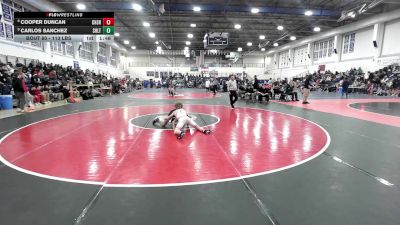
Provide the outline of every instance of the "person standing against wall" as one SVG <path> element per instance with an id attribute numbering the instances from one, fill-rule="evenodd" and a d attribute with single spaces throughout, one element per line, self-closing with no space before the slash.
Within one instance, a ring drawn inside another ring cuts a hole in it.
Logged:
<path id="1" fill-rule="evenodd" d="M 238 96 L 237 92 L 238 88 L 236 79 L 234 75 L 232 75 L 231 74 L 230 79 L 227 83 L 227 88 L 229 92 L 230 103 L 232 108 L 235 108 L 234 105 L 238 98 Z"/>
<path id="2" fill-rule="evenodd" d="M 210 85 L 211 83 L 209 79 L 206 79 L 205 83 L 205 87 L 207 92 L 210 91 Z"/>
<path id="3" fill-rule="evenodd" d="M 212 87 L 214 95 L 215 96 L 217 91 L 219 88 L 219 83 L 217 79 L 218 78 L 213 78 L 212 85 Z"/>
<path id="4" fill-rule="evenodd" d="M 311 85 L 311 77 L 313 76 L 309 75 L 308 75 L 304 83 L 303 92 L 303 102 L 301 103 L 305 104 L 309 104 L 308 100 L 307 102 L 310 93 Z"/>
<path id="5" fill-rule="evenodd" d="M 259 86 L 259 82 L 257 77 L 255 74 L 254 79 L 253 88 L 257 90 L 258 90 Z"/>
<path id="6" fill-rule="evenodd" d="M 348 98 L 349 89 L 350 83 L 348 79 L 346 78 L 348 77 L 344 77 L 342 84 L 342 96 L 341 96 L 342 98 L 345 94 L 346 98 Z"/>
<path id="7" fill-rule="evenodd" d="M 22 71 L 18 71 L 17 75 L 18 76 L 14 77 L 12 84 L 14 90 L 15 96 L 17 100 L 17 105 L 20 109 L 21 110 L 17 111 L 22 113 L 25 112 L 25 96 L 24 83 L 23 79 L 24 79 Z"/>

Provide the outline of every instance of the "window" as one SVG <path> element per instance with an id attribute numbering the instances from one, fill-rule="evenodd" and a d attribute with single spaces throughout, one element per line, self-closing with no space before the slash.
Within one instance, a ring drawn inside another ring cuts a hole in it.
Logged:
<path id="1" fill-rule="evenodd" d="M 308 54 L 308 45 L 301 47 L 295 49 L 294 52 L 294 65 L 296 66 L 301 65 L 305 65 L 307 64 Z"/>
<path id="2" fill-rule="evenodd" d="M 333 52 L 334 47 L 334 43 L 332 39 L 330 41 L 329 39 L 328 52 L 328 57 L 331 57 Z"/>
<path id="3" fill-rule="evenodd" d="M 323 58 L 326 58 L 327 57 L 328 47 L 328 42 L 324 42 L 323 47 Z"/>
<path id="4" fill-rule="evenodd" d="M 289 56 L 289 51 L 285 51 L 287 52 L 283 52 L 279 54 L 279 68 L 284 68 L 289 67 L 290 63 Z"/>
<path id="5" fill-rule="evenodd" d="M 334 43 L 333 39 L 328 39 L 330 40 L 326 40 L 314 43 L 314 57 L 313 55 L 314 61 L 318 61 L 319 59 L 328 58 L 332 56 L 333 51 L 334 47 Z"/>
<path id="6" fill-rule="evenodd" d="M 63 43 L 61 42 L 50 42 L 50 48 L 51 52 L 54 52 L 55 53 L 64 55 L 65 53 L 65 47 Z"/>
<path id="7" fill-rule="evenodd" d="M 351 33 L 353 34 L 348 34 L 344 36 L 343 50 L 343 54 L 353 53 L 354 52 L 355 38 L 355 33 Z"/>
<path id="8" fill-rule="evenodd" d="M 113 49 L 112 49 L 111 53 L 112 52 L 110 59 L 110 62 L 112 66 L 117 66 L 117 50 Z"/>
<path id="9" fill-rule="evenodd" d="M 355 37 L 355 33 L 351 34 L 350 38 L 349 53 L 353 53 L 354 51 Z"/>
<path id="10" fill-rule="evenodd" d="M 99 63 L 106 64 L 107 62 L 106 51 L 106 47 L 107 47 L 105 43 L 99 43 L 99 51 L 97 56 L 97 60 Z"/>
<path id="11" fill-rule="evenodd" d="M 344 40 L 343 51 L 344 54 L 348 53 L 349 45 L 349 37 L 350 36 L 346 35 Z"/>
<path id="12" fill-rule="evenodd" d="M 42 48 L 42 43 L 40 42 L 18 42 L 23 44 L 26 45 L 31 46 L 39 48 Z"/>
<path id="13" fill-rule="evenodd" d="M 324 51 L 323 46 L 323 42 L 320 42 L 319 47 L 319 58 L 323 58 L 323 49 Z"/>
<path id="14" fill-rule="evenodd" d="M 65 42 L 65 54 L 71 56 L 75 55 L 74 54 L 73 43 L 71 42 Z"/>
<path id="15" fill-rule="evenodd" d="M 92 43 L 88 42 L 83 42 L 80 48 L 79 55 L 81 59 L 93 60 L 93 47 Z"/>
<path id="16" fill-rule="evenodd" d="M 313 56 L 314 61 L 317 61 L 319 57 L 318 56 L 319 48 L 319 44 L 318 43 L 314 43 L 314 47 Z"/>
<path id="17" fill-rule="evenodd" d="M 38 47 L 38 48 L 42 48 L 42 42 L 31 42 L 31 46 Z"/>

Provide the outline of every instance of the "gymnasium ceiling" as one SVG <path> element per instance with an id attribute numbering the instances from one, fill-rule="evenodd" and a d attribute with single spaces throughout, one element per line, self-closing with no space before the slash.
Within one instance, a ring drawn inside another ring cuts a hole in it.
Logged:
<path id="1" fill-rule="evenodd" d="M 183 0 L 139 0 L 127 1 L 105 0 L 74 1 L 68 0 L 50 0 L 55 4 L 68 11 L 77 11 L 76 7 L 77 3 L 84 3 L 87 11 L 115 11 L 115 31 L 121 35 L 115 39 L 123 45 L 124 40 L 129 40 L 127 47 L 134 46 L 138 49 L 156 49 L 156 40 L 160 43 L 163 49 L 181 50 L 186 46 L 185 41 L 190 41 L 190 49 L 203 49 L 203 37 L 208 32 L 229 32 L 230 37 L 228 50 L 237 50 L 239 46 L 245 51 L 260 50 L 260 43 L 267 50 L 273 47 L 273 43 L 277 42 L 282 45 L 290 41 L 290 36 L 294 36 L 298 39 L 315 34 L 314 27 L 319 26 L 322 32 L 380 13 L 390 11 L 400 7 L 400 0 L 271 0 L 199 0 L 195 1 Z M 343 13 L 347 14 L 352 11 L 357 12 L 364 4 L 368 5 L 374 2 L 379 3 L 365 12 L 358 14 L 353 18 L 347 15 L 343 21 L 338 21 Z M 143 7 L 142 11 L 133 10 L 132 3 L 137 3 Z M 306 10 L 312 10 L 313 16 L 304 15 Z M 201 7 L 201 12 L 192 11 L 195 6 Z M 157 37 L 149 38 L 149 32 L 153 32 Z M 256 8 L 260 11 L 256 13 L 250 12 L 252 8 Z M 235 29 L 234 24 L 241 24 L 241 29 Z M 148 22 L 151 27 L 145 27 L 142 22 Z M 164 3 L 164 14 L 159 10 Z M 276 29 L 279 25 L 284 26 L 283 30 Z M 260 35 L 264 35 L 266 40 L 260 40 Z M 193 38 L 188 38 L 188 33 L 193 34 Z M 247 46 L 247 42 L 252 42 L 252 47 Z M 196 24 L 196 27 L 190 27 L 190 24 Z"/>

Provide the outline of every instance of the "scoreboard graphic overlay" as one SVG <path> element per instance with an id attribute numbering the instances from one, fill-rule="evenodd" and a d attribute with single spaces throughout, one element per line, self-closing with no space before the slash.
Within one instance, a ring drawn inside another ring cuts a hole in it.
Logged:
<path id="1" fill-rule="evenodd" d="M 63 42 L 67 41 L 80 42 L 112 42 L 114 39 L 114 12 L 14 12 L 14 41 L 39 41 Z"/>

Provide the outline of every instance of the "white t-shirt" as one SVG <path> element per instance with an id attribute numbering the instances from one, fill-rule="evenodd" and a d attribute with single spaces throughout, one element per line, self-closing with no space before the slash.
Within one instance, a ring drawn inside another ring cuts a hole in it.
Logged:
<path id="1" fill-rule="evenodd" d="M 206 80 L 205 85 L 206 88 L 210 87 L 210 81 L 208 80 Z"/>
<path id="2" fill-rule="evenodd" d="M 178 120 L 182 118 L 187 117 L 187 113 L 186 110 L 182 109 L 178 109 L 174 111 L 173 114 L 177 120 Z"/>
<path id="3" fill-rule="evenodd" d="M 236 91 L 238 90 L 237 85 L 237 81 L 235 80 L 229 80 L 227 83 L 228 92 L 229 91 Z"/>

